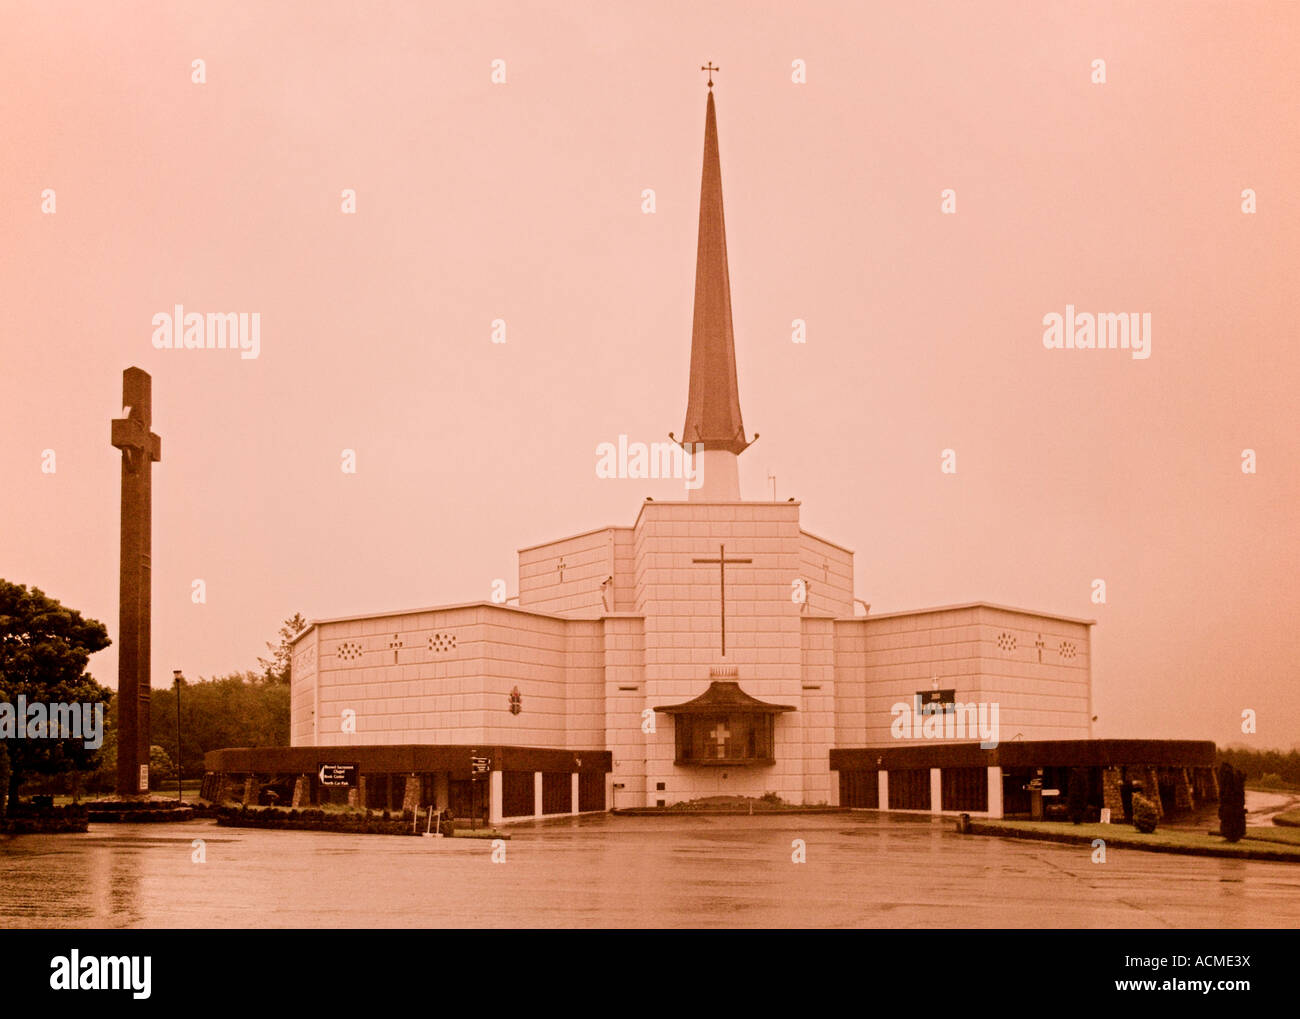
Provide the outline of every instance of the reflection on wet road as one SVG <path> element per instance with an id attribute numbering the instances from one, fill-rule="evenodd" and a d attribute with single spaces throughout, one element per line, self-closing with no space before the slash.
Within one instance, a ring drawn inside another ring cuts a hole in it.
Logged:
<path id="1" fill-rule="evenodd" d="M 493 863 L 490 841 L 220 828 L 208 820 L 172 825 L 94 825 L 85 836 L 20 836 L 0 841 L 0 927 L 143 927 L 1083 927 L 1087 928 L 1300 927 L 1300 865 L 1180 856 L 1111 848 L 1105 864 L 1093 864 L 1090 847 L 957 836 L 951 820 L 848 815 L 622 818 L 598 815 L 513 827 L 504 863 Z M 796 838 L 806 845 L 806 863 L 792 863 Z M 194 863 L 194 839 L 204 839 L 206 862 Z"/>

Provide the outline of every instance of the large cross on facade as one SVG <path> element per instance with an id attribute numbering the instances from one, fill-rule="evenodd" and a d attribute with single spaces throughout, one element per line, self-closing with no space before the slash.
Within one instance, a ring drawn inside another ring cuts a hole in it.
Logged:
<path id="1" fill-rule="evenodd" d="M 725 571 L 728 564 L 748 564 L 753 562 L 751 558 L 727 558 L 725 552 L 725 545 L 720 543 L 720 553 L 718 558 L 693 558 L 693 563 L 700 564 L 716 564 L 720 566 L 721 622 L 721 654 L 724 658 L 726 653 L 725 626 Z"/>
<path id="2" fill-rule="evenodd" d="M 151 431 L 151 377 L 134 366 L 123 372 L 123 403 L 128 416 L 112 420 L 111 444 L 122 451 L 119 608 L 117 794 L 127 798 L 148 792 L 151 641 L 151 466 L 161 458 L 161 439 Z"/>

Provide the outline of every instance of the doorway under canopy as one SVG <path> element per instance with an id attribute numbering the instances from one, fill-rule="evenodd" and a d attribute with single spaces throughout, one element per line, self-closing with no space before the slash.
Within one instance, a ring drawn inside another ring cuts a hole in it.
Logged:
<path id="1" fill-rule="evenodd" d="M 777 714 L 795 710 L 792 706 L 764 702 L 744 692 L 736 681 L 714 681 L 703 694 L 685 703 L 657 707 L 655 711 L 673 716 L 675 736 L 675 764 L 681 766 L 721 766 L 766 765 L 774 764 L 774 722 Z"/>

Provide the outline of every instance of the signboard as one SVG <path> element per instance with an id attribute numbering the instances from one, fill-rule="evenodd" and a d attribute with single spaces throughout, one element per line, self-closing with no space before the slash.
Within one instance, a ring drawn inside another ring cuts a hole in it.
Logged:
<path id="1" fill-rule="evenodd" d="M 932 714 L 949 713 L 955 711 L 955 689 L 940 690 L 919 691 L 916 694 L 916 714 Z"/>
<path id="2" fill-rule="evenodd" d="M 319 766 L 318 776 L 322 785 L 329 786 L 353 786 L 357 784 L 358 770 L 358 765 L 353 763 L 347 764 L 332 764 L 326 763 Z"/>
<path id="3" fill-rule="evenodd" d="M 147 792 L 149 788 L 149 767 L 146 763 L 139 766 L 139 784 L 138 788 L 140 792 Z"/>
<path id="4" fill-rule="evenodd" d="M 471 757 L 471 765 L 472 777 L 476 778 L 486 775 L 490 772 L 491 759 L 487 757 Z"/>

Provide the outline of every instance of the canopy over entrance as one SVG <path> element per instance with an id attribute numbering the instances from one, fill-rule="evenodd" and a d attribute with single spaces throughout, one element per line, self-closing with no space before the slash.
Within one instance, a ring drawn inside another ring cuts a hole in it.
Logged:
<path id="1" fill-rule="evenodd" d="M 703 694 L 687 702 L 659 707 L 654 710 L 674 717 L 676 755 L 674 763 L 680 766 L 737 766 L 774 764 L 774 718 L 780 713 L 796 710 L 793 706 L 768 703 L 746 694 L 735 681 L 714 681 Z"/>
<path id="2" fill-rule="evenodd" d="M 674 715 L 715 714 L 721 712 L 752 712 L 774 714 L 796 710 L 793 706 L 773 704 L 759 700 L 741 690 L 739 683 L 734 681 L 713 681 L 705 692 L 692 700 L 680 704 L 656 707 L 654 711 Z"/>

